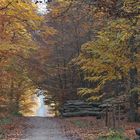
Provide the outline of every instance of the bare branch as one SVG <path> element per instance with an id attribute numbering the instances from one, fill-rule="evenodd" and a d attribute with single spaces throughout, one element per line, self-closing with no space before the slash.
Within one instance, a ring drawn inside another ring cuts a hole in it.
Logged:
<path id="1" fill-rule="evenodd" d="M 12 2 L 10 2 L 4 7 L 0 7 L 0 10 L 4 10 L 7 9 L 9 5 L 11 5 Z"/>

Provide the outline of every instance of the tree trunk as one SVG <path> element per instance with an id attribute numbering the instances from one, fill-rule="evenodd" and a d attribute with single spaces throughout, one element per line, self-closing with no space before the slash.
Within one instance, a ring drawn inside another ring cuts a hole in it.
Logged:
<path id="1" fill-rule="evenodd" d="M 137 68 L 135 64 L 136 57 L 137 51 L 137 46 L 135 44 L 135 37 L 136 31 L 134 31 L 132 36 L 131 37 L 129 41 L 130 52 L 130 56 L 131 62 L 133 65 L 130 69 L 129 73 L 130 79 L 130 92 L 135 88 L 138 86 L 138 77 L 137 79 L 138 75 Z M 130 97 L 129 98 L 130 106 L 129 117 L 129 121 L 137 121 L 138 113 L 138 94 L 136 93 L 131 93 Z"/>

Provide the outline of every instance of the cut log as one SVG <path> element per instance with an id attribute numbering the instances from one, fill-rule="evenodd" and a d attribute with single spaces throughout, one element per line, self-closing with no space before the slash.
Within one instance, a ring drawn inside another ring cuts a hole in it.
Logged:
<path id="1" fill-rule="evenodd" d="M 83 116 L 99 116 L 103 114 L 104 113 L 98 112 L 93 112 L 89 111 L 91 112 L 87 111 L 78 111 L 80 112 L 76 112 L 62 113 L 63 118 L 64 117 L 70 117 Z"/>
<path id="2" fill-rule="evenodd" d="M 61 116 L 65 117 L 69 117 L 82 116 L 99 116 L 103 113 L 100 112 L 102 112 L 102 108 L 98 106 L 100 106 L 100 104 L 98 103 L 88 103 L 84 101 L 78 100 L 69 100 L 71 101 L 66 101 L 68 102 L 64 103 L 60 110 L 60 112 Z"/>

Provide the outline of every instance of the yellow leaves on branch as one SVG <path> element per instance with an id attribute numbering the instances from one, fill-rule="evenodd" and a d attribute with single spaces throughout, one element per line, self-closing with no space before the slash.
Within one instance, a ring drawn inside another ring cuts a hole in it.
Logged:
<path id="1" fill-rule="evenodd" d="M 29 30 L 34 30 L 38 29 L 38 26 L 40 22 L 42 19 L 42 17 L 38 16 L 36 12 L 34 11 L 36 10 L 32 5 L 31 3 L 27 1 L 17 0 L 10 1 L 6 0 L 3 0 L 3 3 L 0 3 L 0 32 L 1 30 L 0 40 L 2 41 L 6 40 L 11 41 L 18 36 L 18 37 L 20 36 L 23 38 L 25 34 L 29 36 L 30 36 Z"/>
<path id="2" fill-rule="evenodd" d="M 134 63 L 132 63 L 130 57 L 129 40 L 134 33 L 135 27 L 131 26 L 131 23 L 125 19 L 120 19 L 108 22 L 108 25 L 99 32 L 98 33 L 98 37 L 96 41 L 92 41 L 87 43 L 82 46 L 80 56 L 76 59 L 75 60 L 76 62 L 80 67 L 83 72 L 85 81 L 86 81 L 93 84 L 95 86 L 91 88 L 82 88 L 77 91 L 81 95 L 85 95 L 92 94 L 90 95 L 91 99 L 97 99 L 97 97 L 102 96 L 98 93 L 102 93 L 104 88 L 109 82 L 113 81 L 122 80 L 124 77 L 127 78 L 129 77 L 129 70 L 134 66 L 132 65 L 137 66 L 139 72 L 139 64 L 140 58 L 138 53 L 134 56 L 137 58 Z"/>
<path id="3" fill-rule="evenodd" d="M 139 13 L 140 7 L 140 1 L 132 0 L 125 0 L 124 3 L 124 10 L 128 12 L 129 13 Z"/>
<path id="4" fill-rule="evenodd" d="M 36 7 L 30 1 L 26 0 L 3 0 L 0 4 L 0 57 L 2 57 L 2 58 L 0 62 L 8 61 L 5 59 L 9 56 L 10 58 L 12 54 L 14 57 L 16 54 L 21 53 L 27 56 L 29 52 L 30 49 L 34 49 L 36 46 L 34 41 L 33 41 L 31 32 L 35 30 L 38 30 L 42 20 L 44 18 L 36 14 Z M 2 61 L 3 59 L 4 57 L 4 61 Z"/>

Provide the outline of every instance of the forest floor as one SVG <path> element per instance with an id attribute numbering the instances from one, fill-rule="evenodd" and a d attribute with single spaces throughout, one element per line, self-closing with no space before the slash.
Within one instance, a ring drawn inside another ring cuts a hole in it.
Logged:
<path id="1" fill-rule="evenodd" d="M 96 119 L 96 117 L 75 117 L 71 118 L 67 118 L 63 119 L 60 120 L 61 124 L 63 121 L 63 130 L 64 130 L 66 135 L 71 136 L 75 138 L 78 138 L 78 140 L 98 140 L 99 136 L 108 136 L 110 133 L 112 129 L 105 126 L 105 120 Z M 133 140 L 137 137 L 135 133 L 135 128 L 140 128 L 140 123 L 135 123 L 129 122 L 126 120 L 124 120 L 120 122 L 119 127 L 117 125 L 118 122 L 116 122 L 116 130 L 118 130 L 122 132 L 124 136 L 125 136 L 131 140 Z M 110 126 L 111 124 L 111 119 L 110 121 Z"/>
<path id="2" fill-rule="evenodd" d="M 17 118 L 12 118 L 12 121 L 6 122 L 6 124 L 1 125 L 1 127 L 3 130 L 4 138 L 0 138 L 0 140 L 72 140 L 68 138 L 62 130 L 62 125 L 57 121 L 60 119 L 54 118 L 36 117 L 15 117 Z"/>
<path id="3" fill-rule="evenodd" d="M 1 125 L 0 126 L 4 132 L 0 131 L 0 136 L 2 136 L 2 134 L 5 134 L 5 138 L 2 140 L 97 140 L 98 135 L 106 135 L 110 132 L 108 128 L 104 126 L 104 122 L 102 120 L 98 120 L 94 117 L 83 117 L 63 118 L 51 118 L 31 117 L 26 117 L 28 118 L 22 117 L 15 117 L 17 118 L 13 118 L 11 123 L 7 121 L 6 119 L 5 124 Z M 130 123 L 123 121 L 122 123 L 121 121 L 121 126 L 123 129 L 126 136 L 133 140 L 136 137 L 135 132 L 135 128 L 140 127 L 140 123 Z"/>

